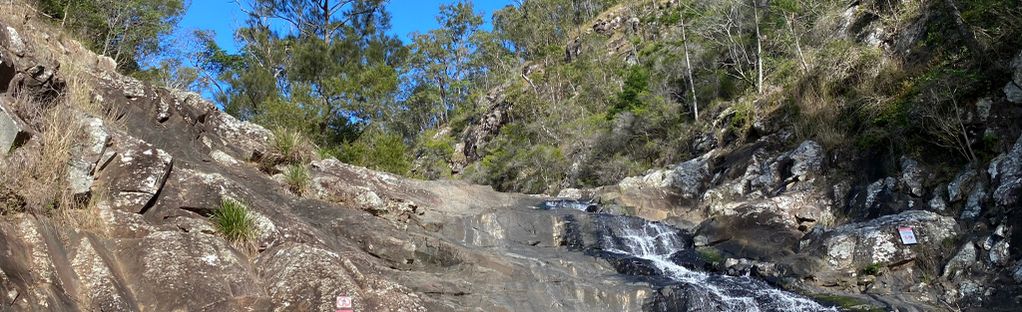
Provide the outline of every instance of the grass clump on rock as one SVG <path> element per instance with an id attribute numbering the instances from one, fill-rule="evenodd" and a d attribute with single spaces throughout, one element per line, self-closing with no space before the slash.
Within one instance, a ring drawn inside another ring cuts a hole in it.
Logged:
<path id="1" fill-rule="evenodd" d="M 283 172 L 284 179 L 288 187 L 289 191 L 299 196 L 304 194 L 310 185 L 311 175 L 307 166 L 301 165 L 290 165 Z"/>
<path id="2" fill-rule="evenodd" d="M 214 211 L 211 218 L 218 232 L 227 240 L 236 245 L 244 245 L 252 241 L 256 235 L 254 220 L 249 211 L 247 206 L 237 200 L 230 198 L 224 198 L 218 210 Z"/>

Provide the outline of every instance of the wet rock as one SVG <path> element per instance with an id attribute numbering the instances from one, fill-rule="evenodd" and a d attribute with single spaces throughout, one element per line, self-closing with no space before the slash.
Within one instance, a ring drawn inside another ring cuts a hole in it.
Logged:
<path id="1" fill-rule="evenodd" d="M 977 259 L 977 251 L 973 242 L 966 242 L 959 250 L 956 254 L 945 266 L 943 276 L 946 277 L 954 277 L 962 270 L 972 265 Z"/>
<path id="2" fill-rule="evenodd" d="M 917 197 L 922 197 L 925 192 L 924 186 L 926 174 L 920 164 L 916 161 L 902 156 L 901 163 L 901 167 L 902 171 L 901 180 L 908 188 L 910 190 L 911 194 Z"/>
<path id="3" fill-rule="evenodd" d="M 706 289 L 689 284 L 670 286 L 658 290 L 648 302 L 643 307 L 643 311 L 660 312 L 685 311 L 723 311 L 727 310 L 727 305 L 720 302 L 720 298 L 716 297 Z"/>
<path id="4" fill-rule="evenodd" d="M 16 115 L 6 109 L 4 105 L 4 98 L 0 96 L 0 155 L 5 155 L 18 146 L 22 144 L 29 139 L 29 134 L 25 130 L 25 126 Z"/>
<path id="5" fill-rule="evenodd" d="M 945 240 L 958 234 L 958 226 L 954 219 L 927 211 L 911 210 L 894 215 L 888 215 L 865 222 L 848 224 L 817 234 L 807 236 L 806 250 L 823 258 L 828 266 L 825 270 L 854 272 L 869 265 L 879 264 L 884 265 L 892 265 L 913 260 L 916 256 L 914 249 L 921 248 L 938 249 Z M 919 246 L 907 246 L 902 243 L 898 234 L 898 228 L 904 226 L 913 227 Z"/>

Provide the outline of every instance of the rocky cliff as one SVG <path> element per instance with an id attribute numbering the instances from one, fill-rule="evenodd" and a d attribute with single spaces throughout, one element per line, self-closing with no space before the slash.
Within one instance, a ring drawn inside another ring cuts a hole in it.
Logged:
<path id="1" fill-rule="evenodd" d="M 744 143 L 708 144 L 699 157 L 601 188 L 564 190 L 557 199 L 496 192 L 489 188 L 456 181 L 417 181 L 310 156 L 308 191 L 295 192 L 257 161 L 273 152 L 274 134 L 256 125 L 236 120 L 196 94 L 152 86 L 116 73 L 112 60 L 94 55 L 20 5 L 0 4 L 0 80 L 0 249 L 0 310 L 37 311 L 333 311 L 337 296 L 350 296 L 361 311 L 707 311 L 746 307 L 776 311 L 837 307 L 853 310 L 1011 310 L 1019 303 L 1022 272 L 1019 207 L 1022 190 L 1022 138 L 1009 144 L 989 162 L 951 170 L 905 156 L 897 165 L 897 175 L 878 177 L 845 173 L 870 160 L 852 161 L 812 140 L 794 142 L 791 132 L 771 131 Z M 986 106 L 975 105 L 974 116 L 999 120 L 991 130 L 1017 137 L 1019 132 L 1010 84 Z M 244 203 L 255 228 L 250 240 L 240 243 L 224 235 L 214 220 L 227 200 Z M 473 153 L 503 117 L 497 112 L 464 150 Z M 904 245 L 897 234 L 900 227 L 913 227 L 919 244 Z M 596 31 L 626 26 L 628 19 L 614 18 Z M 1022 63 L 1014 67 L 1014 84 L 1021 83 Z M 726 111 L 716 117 L 722 124 L 734 115 Z M 499 96 L 492 96 L 493 108 L 505 107 Z M 641 233 L 661 240 L 636 239 Z"/>

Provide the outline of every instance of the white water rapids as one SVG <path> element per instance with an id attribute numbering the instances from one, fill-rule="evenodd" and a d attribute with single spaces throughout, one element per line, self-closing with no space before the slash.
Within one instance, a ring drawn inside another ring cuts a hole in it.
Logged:
<path id="1" fill-rule="evenodd" d="M 777 289 L 762 281 L 746 276 L 739 277 L 714 274 L 690 270 L 670 260 L 671 256 L 685 246 L 676 229 L 661 223 L 643 222 L 640 227 L 608 227 L 610 231 L 604 241 L 604 250 L 622 255 L 648 260 L 668 277 L 675 281 L 699 287 L 706 290 L 730 311 L 837 311 L 836 309 L 823 306 L 816 302 L 789 292 Z"/>

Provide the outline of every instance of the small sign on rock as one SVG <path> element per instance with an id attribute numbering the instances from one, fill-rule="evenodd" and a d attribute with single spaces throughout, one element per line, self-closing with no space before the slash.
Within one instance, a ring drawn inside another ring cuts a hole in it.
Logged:
<path id="1" fill-rule="evenodd" d="M 335 312 L 353 312 L 353 308 L 352 299 L 350 296 L 338 296 L 336 299 L 336 308 L 339 309 Z"/>
<path id="2" fill-rule="evenodd" d="M 912 227 L 899 227 L 898 230 L 903 244 L 908 245 L 913 245 L 918 243 L 914 232 Z"/>

